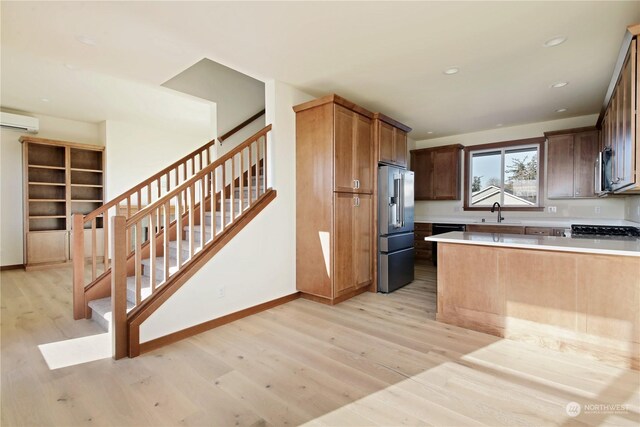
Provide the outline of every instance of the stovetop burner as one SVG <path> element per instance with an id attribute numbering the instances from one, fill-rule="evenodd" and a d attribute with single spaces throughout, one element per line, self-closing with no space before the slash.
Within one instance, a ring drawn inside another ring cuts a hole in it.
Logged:
<path id="1" fill-rule="evenodd" d="M 611 226 L 593 225 L 575 224 L 571 226 L 572 236 L 581 237 L 587 237 L 591 236 L 598 237 L 640 237 L 640 229 L 635 227 L 627 226 Z"/>

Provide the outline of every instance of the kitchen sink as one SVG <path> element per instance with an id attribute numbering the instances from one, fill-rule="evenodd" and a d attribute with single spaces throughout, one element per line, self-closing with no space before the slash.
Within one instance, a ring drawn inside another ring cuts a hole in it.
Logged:
<path id="1" fill-rule="evenodd" d="M 521 224 L 521 221 L 503 220 L 503 221 L 499 223 L 494 219 L 490 220 L 484 220 L 486 221 L 478 220 L 473 222 L 476 224 L 481 224 L 500 225 L 517 225 Z"/>

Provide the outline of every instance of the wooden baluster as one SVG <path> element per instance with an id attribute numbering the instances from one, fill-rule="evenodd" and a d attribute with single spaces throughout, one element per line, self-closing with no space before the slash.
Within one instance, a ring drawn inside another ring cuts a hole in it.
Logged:
<path id="1" fill-rule="evenodd" d="M 193 157 L 191 157 L 191 175 L 193 176 L 195 173 L 195 156 Z"/>
<path id="2" fill-rule="evenodd" d="M 231 169 L 230 192 L 230 202 L 231 200 L 230 213 L 231 213 L 230 218 L 231 222 L 233 222 L 235 218 L 235 165 L 236 157 L 235 155 L 231 157 Z"/>
<path id="3" fill-rule="evenodd" d="M 146 185 L 147 189 L 147 205 L 153 204 L 152 203 L 152 192 L 151 183 L 150 183 Z"/>
<path id="4" fill-rule="evenodd" d="M 252 152 L 251 148 L 252 144 L 249 144 L 248 147 L 248 198 L 249 206 L 251 206 L 252 200 Z"/>
<path id="5" fill-rule="evenodd" d="M 187 179 L 187 164 L 188 160 L 186 160 L 182 165 L 183 177 L 183 181 L 186 181 Z"/>
<path id="6" fill-rule="evenodd" d="M 156 276 L 155 265 L 157 253 L 157 238 L 156 240 L 157 232 L 156 227 L 157 229 L 158 210 L 161 208 L 156 208 L 150 215 L 150 269 L 149 274 L 152 293 L 155 292 L 156 286 Z"/>
<path id="7" fill-rule="evenodd" d="M 198 169 L 199 171 L 203 169 L 203 165 L 202 152 L 200 152 L 198 153 L 199 165 L 199 169 Z"/>
<path id="8" fill-rule="evenodd" d="M 169 192 L 171 188 L 170 178 L 170 174 L 168 171 L 165 176 L 166 180 L 166 192 Z"/>
<path id="9" fill-rule="evenodd" d="M 73 251 L 74 255 L 73 264 L 73 313 L 75 321 L 86 317 L 85 309 L 86 305 L 85 298 L 85 280 L 84 276 L 85 272 L 84 241 L 84 218 L 83 214 L 77 213 L 73 215 Z"/>
<path id="10" fill-rule="evenodd" d="M 161 196 L 161 180 L 159 177 L 156 181 L 157 191 L 157 198 L 159 199 Z"/>
<path id="11" fill-rule="evenodd" d="M 177 166 L 174 170 L 174 175 L 175 185 L 176 187 L 179 186 L 179 179 L 178 168 Z"/>
<path id="12" fill-rule="evenodd" d="M 136 239 L 135 246 L 135 296 L 136 306 L 140 304 L 141 300 L 141 282 L 142 270 L 141 245 L 143 237 L 142 232 L 142 224 L 139 220 L 135 225 L 135 233 Z"/>
<path id="13" fill-rule="evenodd" d="M 226 175 L 226 162 L 224 162 L 221 167 L 222 171 L 222 182 L 220 195 L 221 219 L 221 231 L 225 229 L 226 223 Z"/>
<path id="14" fill-rule="evenodd" d="M 240 207 L 239 211 L 240 215 L 243 212 L 244 208 L 244 187 L 243 183 L 244 179 L 244 149 L 240 151 L 240 161 L 239 184 L 239 195 L 240 195 L 239 199 Z"/>
<path id="15" fill-rule="evenodd" d="M 127 253 L 130 253 L 132 247 L 131 244 L 131 230 L 127 228 L 126 233 L 126 237 Z M 129 195 L 126 200 L 127 206 L 127 214 L 126 218 L 130 218 L 131 216 L 131 200 Z"/>
<path id="16" fill-rule="evenodd" d="M 91 222 L 91 250 L 92 272 L 92 281 L 96 280 L 97 274 L 96 275 L 97 266 L 97 256 L 96 233 L 96 219 L 94 218 Z M 84 249 L 81 253 L 84 258 Z"/>
<path id="17" fill-rule="evenodd" d="M 164 281 L 166 282 L 169 277 L 169 266 L 170 268 L 169 259 L 169 242 L 170 210 L 170 203 L 166 202 L 164 205 L 164 228 L 163 233 L 164 255 Z"/>
<path id="18" fill-rule="evenodd" d="M 205 215 L 205 208 L 206 206 L 204 194 L 204 189 L 206 177 L 204 177 L 198 181 L 200 186 L 200 207 L 199 211 L 200 217 L 200 246 L 201 250 L 204 249 L 205 239 L 205 230 L 206 226 Z"/>
<path id="19" fill-rule="evenodd" d="M 113 250 L 113 257 L 111 277 L 112 331 L 112 340 L 113 358 L 117 360 L 128 356 L 127 311 L 127 290 L 126 286 L 127 270 L 127 259 L 128 249 L 126 239 L 126 217 L 117 215 L 112 218 L 111 246 Z"/>
<path id="20" fill-rule="evenodd" d="M 182 246 L 183 224 L 183 220 L 182 216 L 183 214 L 182 207 L 182 203 L 183 193 L 187 190 L 183 190 L 181 193 L 176 196 L 176 251 L 177 265 L 179 269 L 182 265 Z"/>
<path id="21" fill-rule="evenodd" d="M 211 225 L 211 240 L 213 240 L 215 236 L 216 232 L 216 196 L 215 173 L 215 169 L 211 173 L 211 181 L 210 185 L 211 193 L 210 197 Z"/>
<path id="22" fill-rule="evenodd" d="M 104 271 L 106 271 L 110 268 L 109 253 L 109 219 L 108 208 L 103 215 L 103 238 L 104 252 L 103 257 Z"/>
<path id="23" fill-rule="evenodd" d="M 137 212 L 139 212 L 141 210 L 142 206 L 141 194 L 141 190 L 140 188 L 137 192 Z"/>
<path id="24" fill-rule="evenodd" d="M 259 180 L 261 172 L 260 163 L 260 147 L 259 140 L 255 140 L 256 148 L 256 184 L 255 182 L 256 188 L 256 199 L 259 197 L 260 193 L 260 180 Z"/>
<path id="25" fill-rule="evenodd" d="M 189 200 L 189 259 L 192 259 L 194 254 L 194 238 L 195 216 L 194 212 L 195 208 L 195 186 L 192 184 L 189 188 L 190 195 Z"/>
<path id="26" fill-rule="evenodd" d="M 263 142 L 263 148 L 264 146 L 263 153 L 264 158 L 263 167 L 263 193 L 266 193 L 267 185 L 267 140 L 266 135 L 265 135 L 260 138 Z"/>

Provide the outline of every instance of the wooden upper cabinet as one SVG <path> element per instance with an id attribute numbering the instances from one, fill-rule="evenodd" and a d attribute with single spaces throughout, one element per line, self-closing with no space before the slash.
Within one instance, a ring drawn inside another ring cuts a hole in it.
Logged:
<path id="1" fill-rule="evenodd" d="M 377 162 L 402 167 L 407 167 L 407 134 L 412 129 L 381 113 L 374 113 L 374 142 L 377 147 L 378 156 Z"/>
<path id="2" fill-rule="evenodd" d="M 609 146 L 612 150 L 611 180 L 610 183 L 612 191 L 618 193 L 640 193 L 640 149 L 637 136 L 640 123 L 640 116 L 635 112 L 640 99 L 638 88 L 640 61 L 637 52 L 637 38 L 640 31 L 640 24 L 628 27 L 618 61 L 619 67 L 615 71 L 607 91 L 606 107 L 598 119 L 598 124 L 602 130 L 601 141 L 601 148 Z"/>
<path id="3" fill-rule="evenodd" d="M 356 188 L 355 176 L 353 168 L 354 158 L 354 113 L 353 112 L 339 105 L 335 105 L 334 110 L 334 188 L 335 191 L 352 191 Z"/>
<path id="4" fill-rule="evenodd" d="M 598 131 L 587 132 L 579 133 L 574 136 L 574 174 L 573 178 L 574 186 L 574 197 L 597 197 L 594 190 L 595 174 L 595 162 L 598 155 L 599 139 L 599 135 Z"/>
<path id="5" fill-rule="evenodd" d="M 371 119 L 344 107 L 336 104 L 334 116 L 335 123 L 334 130 L 334 191 L 371 193 L 373 189 L 373 157 Z"/>
<path id="6" fill-rule="evenodd" d="M 593 128 L 582 128 L 563 131 L 545 132 L 548 139 L 547 162 L 547 198 L 551 199 L 568 198 L 592 198 L 597 196 L 594 191 L 595 175 L 595 164 L 599 147 L 599 132 Z"/>
<path id="7" fill-rule="evenodd" d="M 374 184 L 374 160 L 373 155 L 374 153 L 372 135 L 372 120 L 355 112 L 354 115 L 355 140 L 354 149 L 354 175 L 358 182 L 358 188 L 356 191 L 360 193 L 372 193 Z"/>
<path id="8" fill-rule="evenodd" d="M 547 154 L 548 158 L 547 169 L 547 198 L 573 198 L 573 185 L 574 169 L 573 165 L 574 149 L 574 139 L 572 134 L 566 135 L 548 136 L 548 147 Z"/>
<path id="9" fill-rule="evenodd" d="M 456 144 L 445 146 L 425 149 L 411 150 L 411 168 L 415 174 L 414 194 L 416 200 L 460 200 L 461 196 L 461 159 L 460 157 L 463 146 Z"/>
<path id="10" fill-rule="evenodd" d="M 394 133 L 394 127 L 382 121 L 376 120 L 376 125 L 378 128 L 378 141 L 379 151 L 378 160 L 379 162 L 393 164 L 395 155 L 394 147 L 393 143 Z"/>

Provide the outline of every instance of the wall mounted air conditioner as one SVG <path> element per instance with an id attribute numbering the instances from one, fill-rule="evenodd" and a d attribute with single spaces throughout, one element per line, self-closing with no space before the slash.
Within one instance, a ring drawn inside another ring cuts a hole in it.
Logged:
<path id="1" fill-rule="evenodd" d="M 0 127 L 9 129 L 31 133 L 37 133 L 39 129 L 39 120 L 36 118 L 20 115 L 10 113 L 0 112 Z"/>

